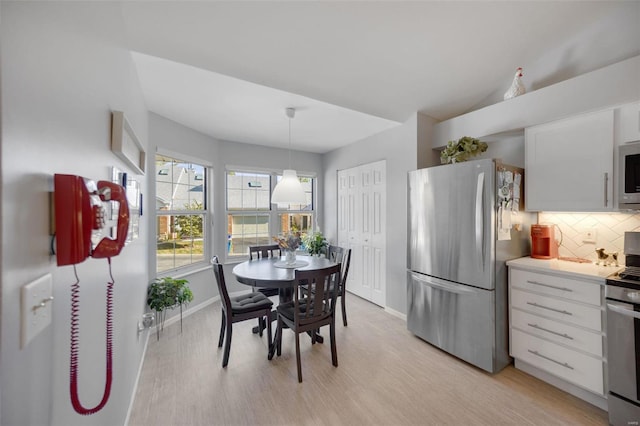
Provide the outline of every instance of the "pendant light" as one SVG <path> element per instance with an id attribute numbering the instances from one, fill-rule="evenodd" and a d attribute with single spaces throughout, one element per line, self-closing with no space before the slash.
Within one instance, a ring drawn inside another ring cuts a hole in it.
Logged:
<path id="1" fill-rule="evenodd" d="M 286 114 L 289 119 L 289 169 L 284 170 L 282 178 L 273 191 L 271 199 L 271 203 L 278 204 L 306 204 L 306 196 L 295 170 L 291 169 L 291 121 L 295 115 L 295 108 L 286 108 Z"/>

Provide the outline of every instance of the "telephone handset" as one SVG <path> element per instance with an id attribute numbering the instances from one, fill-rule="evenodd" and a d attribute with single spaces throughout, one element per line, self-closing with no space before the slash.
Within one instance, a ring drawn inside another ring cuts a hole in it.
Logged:
<path id="1" fill-rule="evenodd" d="M 98 190 L 101 200 L 105 201 L 109 200 L 118 202 L 119 206 L 118 212 L 117 231 L 116 239 L 106 237 L 101 240 L 90 255 L 95 258 L 109 258 L 118 255 L 124 246 L 127 238 L 129 226 L 129 208 L 124 187 L 114 183 L 106 181 L 98 181 Z"/>
<path id="2" fill-rule="evenodd" d="M 83 261 L 89 256 L 96 258 L 108 258 L 118 255 L 125 243 L 129 225 L 129 210 L 124 187 L 108 181 L 98 181 L 97 186 L 94 181 L 75 175 L 54 174 L 54 189 L 56 236 L 56 253 L 58 266 L 76 264 Z M 106 236 L 99 240 L 106 222 L 103 204 L 106 201 L 117 201 L 119 205 L 118 211 L 117 234 L 115 239 Z"/>

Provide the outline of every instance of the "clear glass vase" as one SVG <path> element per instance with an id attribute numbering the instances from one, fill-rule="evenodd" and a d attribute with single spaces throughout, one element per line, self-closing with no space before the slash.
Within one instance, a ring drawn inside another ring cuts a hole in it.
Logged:
<path id="1" fill-rule="evenodd" d="M 295 264 L 296 262 L 296 252 L 295 250 L 285 249 L 285 264 L 291 266 Z"/>

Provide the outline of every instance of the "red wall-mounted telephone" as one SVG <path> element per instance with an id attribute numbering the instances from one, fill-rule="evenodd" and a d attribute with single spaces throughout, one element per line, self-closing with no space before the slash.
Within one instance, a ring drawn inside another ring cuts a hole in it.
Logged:
<path id="1" fill-rule="evenodd" d="M 74 175 L 54 174 L 54 187 L 57 266 L 74 265 L 83 261 L 89 256 L 96 258 L 108 258 L 109 272 L 111 276 L 111 263 L 110 258 L 119 254 L 127 238 L 129 223 L 129 206 L 127 202 L 125 188 L 112 182 L 102 181 L 95 182 L 89 179 Z M 87 408 L 82 405 L 78 393 L 79 338 L 79 298 L 80 282 L 76 272 L 77 281 L 71 286 L 71 312 L 70 367 L 70 394 L 73 407 L 78 414 L 89 415 L 101 410 L 109 399 L 113 375 L 112 368 L 113 339 L 112 334 L 113 288 L 115 282 L 112 277 L 107 286 L 106 309 L 106 379 L 102 400 L 95 407 Z M 118 201 L 117 235 L 115 239 L 105 237 L 99 240 L 106 221 L 103 202 Z"/>
<path id="2" fill-rule="evenodd" d="M 125 189 L 121 186 L 108 181 L 98 181 L 97 186 L 94 181 L 75 175 L 54 174 L 54 189 L 57 263 L 60 266 L 80 263 L 90 256 L 96 258 L 109 258 L 119 254 L 126 241 L 129 224 L 129 211 Z M 103 204 L 106 201 L 117 201 L 119 205 L 118 211 L 117 234 L 115 239 L 104 237 L 94 246 L 95 240 L 99 238 L 106 222 Z"/>

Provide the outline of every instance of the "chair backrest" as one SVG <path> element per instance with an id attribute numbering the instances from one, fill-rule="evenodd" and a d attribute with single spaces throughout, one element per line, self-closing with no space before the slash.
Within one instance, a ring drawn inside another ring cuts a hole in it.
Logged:
<path id="1" fill-rule="evenodd" d="M 338 287 L 330 285 L 333 282 L 340 282 L 340 275 L 341 265 L 337 264 L 326 268 L 306 271 L 300 270 L 295 270 L 294 293 L 294 320 L 297 324 L 302 325 L 313 323 L 329 316 L 333 313 L 337 294 Z M 303 292 L 299 291 L 299 286 L 305 286 L 307 290 Z M 305 309 L 300 309 L 301 305 Z"/>
<path id="2" fill-rule="evenodd" d="M 218 256 L 213 256 L 211 260 L 212 267 L 218 288 L 220 297 L 222 304 L 224 310 L 230 312 L 231 306 L 231 302 L 226 285 L 223 269 L 223 265 L 218 262 Z"/>
<path id="3" fill-rule="evenodd" d="M 351 254 L 351 249 L 345 249 L 341 247 L 337 246 L 330 246 L 327 253 L 328 259 L 341 264 L 341 287 L 339 291 L 342 292 L 342 286 L 345 286 L 350 264 Z"/>
<path id="4" fill-rule="evenodd" d="M 281 250 L 278 244 L 271 244 L 273 245 L 251 246 L 249 248 L 249 254 L 251 260 L 259 258 L 276 257 L 281 257 Z"/>

